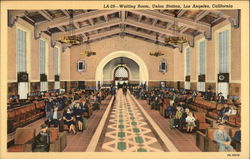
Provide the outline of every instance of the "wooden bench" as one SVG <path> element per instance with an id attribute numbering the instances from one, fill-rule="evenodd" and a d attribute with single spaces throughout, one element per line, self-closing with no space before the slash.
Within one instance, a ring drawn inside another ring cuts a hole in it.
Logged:
<path id="1" fill-rule="evenodd" d="M 194 112 L 194 116 L 195 118 L 198 122 L 197 129 L 200 130 L 204 130 L 211 127 L 212 126 L 208 123 L 206 123 L 206 114 L 203 112 Z"/>

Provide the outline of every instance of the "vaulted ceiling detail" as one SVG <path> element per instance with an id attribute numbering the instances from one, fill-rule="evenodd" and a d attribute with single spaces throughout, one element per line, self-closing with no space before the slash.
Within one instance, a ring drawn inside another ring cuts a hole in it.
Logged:
<path id="1" fill-rule="evenodd" d="M 165 38 L 174 36 L 174 29 L 178 27 L 178 34 L 187 38 L 190 46 L 194 46 L 194 37 L 200 34 L 204 34 L 207 39 L 211 39 L 211 31 L 212 27 L 225 20 L 229 20 L 233 27 L 239 27 L 239 18 L 240 10 L 73 10 L 74 20 L 74 24 L 69 27 L 69 19 L 70 17 L 69 10 L 10 10 L 8 16 L 8 23 L 11 28 L 20 17 L 36 27 L 35 28 L 35 37 L 36 39 L 40 37 L 41 33 L 45 33 L 51 36 L 53 42 L 57 41 L 66 34 L 69 30 L 74 29 L 74 34 L 83 36 L 83 42 L 87 42 L 87 36 L 91 42 L 111 37 L 116 35 L 125 36 L 123 35 L 130 36 L 152 42 L 156 42 L 156 36 L 158 36 L 159 44 L 165 45 Z M 182 46 L 174 46 L 179 48 Z M 166 45 L 172 47 L 172 46 Z"/>

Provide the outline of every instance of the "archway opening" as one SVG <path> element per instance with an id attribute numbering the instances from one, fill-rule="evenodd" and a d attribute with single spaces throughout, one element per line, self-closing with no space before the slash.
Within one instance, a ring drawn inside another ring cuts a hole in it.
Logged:
<path id="1" fill-rule="evenodd" d="M 124 85 L 126 84 L 127 86 L 129 83 L 129 72 L 127 68 L 123 66 L 119 66 L 115 69 L 114 74 L 114 81 L 115 87 L 116 85 L 119 89 L 120 88 Z"/>
<path id="2" fill-rule="evenodd" d="M 140 57 L 133 53 L 126 51 L 117 51 L 110 54 L 103 58 L 101 62 L 98 64 L 96 72 L 96 76 L 97 88 L 99 82 L 99 86 L 108 85 L 114 85 L 115 83 L 115 73 L 118 68 L 122 65 L 123 66 L 127 69 L 129 79 L 127 81 L 130 83 L 128 84 L 137 85 L 143 84 L 147 86 L 148 80 L 149 79 L 148 70 L 144 62 Z M 122 62 L 121 64 L 121 60 L 122 58 Z"/>

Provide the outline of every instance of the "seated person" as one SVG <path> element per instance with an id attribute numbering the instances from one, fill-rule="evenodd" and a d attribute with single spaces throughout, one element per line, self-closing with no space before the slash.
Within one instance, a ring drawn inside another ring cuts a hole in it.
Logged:
<path id="1" fill-rule="evenodd" d="M 187 132 L 192 132 L 193 128 L 197 125 L 195 125 L 195 121 L 196 119 L 194 117 L 192 112 L 189 112 L 187 117 L 186 118 L 187 128 Z"/>
<path id="2" fill-rule="evenodd" d="M 87 104 L 86 99 L 82 99 L 81 105 L 82 111 L 83 109 L 83 114 L 87 113 L 88 115 L 89 113 L 89 109 Z"/>
<path id="3" fill-rule="evenodd" d="M 160 110 L 160 105 L 161 107 L 163 103 L 161 97 L 160 99 L 160 95 L 158 95 L 156 103 L 154 109 L 156 110 Z"/>
<path id="4" fill-rule="evenodd" d="M 217 123 L 222 122 L 223 118 L 225 121 L 227 119 L 228 120 L 225 114 L 230 111 L 228 110 L 230 109 L 228 105 L 226 104 L 224 104 L 224 106 L 218 113 L 218 117 L 217 122 L 219 122 Z"/>
<path id="5" fill-rule="evenodd" d="M 180 119 L 182 115 L 182 112 L 180 107 L 177 107 L 177 110 L 175 114 L 174 125 L 173 127 L 178 127 L 180 122 Z"/>
<path id="6" fill-rule="evenodd" d="M 235 106 L 231 105 L 230 104 L 229 109 L 227 112 L 225 112 L 223 119 L 222 117 L 222 122 L 225 122 L 229 120 L 229 116 L 236 115 L 237 113 L 237 108 L 236 110 Z"/>
<path id="7" fill-rule="evenodd" d="M 65 113 L 64 111 L 63 120 L 64 118 L 64 123 L 68 126 L 69 130 L 68 131 L 70 134 L 71 130 L 75 135 L 76 133 L 74 123 L 74 118 L 73 114 L 70 110 L 69 107 L 66 111 Z"/>
<path id="8" fill-rule="evenodd" d="M 50 135 L 48 131 L 48 126 L 46 124 L 42 124 L 41 127 L 41 129 L 39 133 L 35 138 L 34 143 L 34 147 L 33 152 L 49 152 L 50 140 Z"/>
<path id="9" fill-rule="evenodd" d="M 182 115 L 180 119 L 180 123 L 179 128 L 182 129 L 186 124 L 186 119 L 190 111 L 189 108 L 186 108 L 184 113 Z"/>
<path id="10" fill-rule="evenodd" d="M 82 114 L 83 116 L 83 111 L 81 107 L 79 102 L 77 102 L 73 110 L 74 115 L 76 120 L 76 122 L 78 126 L 79 131 L 80 131 L 84 130 L 82 129 L 83 125 L 82 127 L 83 123 L 83 118 Z"/>
<path id="11" fill-rule="evenodd" d="M 231 145 L 232 145 L 234 149 L 236 149 L 236 145 L 239 144 L 241 144 L 241 132 L 239 129 L 237 132 L 236 130 L 234 137 L 232 139 Z"/>
<path id="12" fill-rule="evenodd" d="M 176 113 L 176 109 L 173 105 L 173 101 L 172 104 L 170 101 L 170 105 L 166 108 L 165 112 L 166 111 L 165 115 L 166 113 L 166 117 L 172 118 L 175 114 Z"/>
<path id="13" fill-rule="evenodd" d="M 49 124 L 49 128 L 51 123 L 52 124 L 55 126 L 53 127 L 57 127 L 59 125 L 59 121 L 61 117 L 59 112 L 58 111 L 58 107 L 55 107 L 53 112 L 51 122 Z"/>
<path id="14" fill-rule="evenodd" d="M 214 139 L 217 143 L 219 147 L 219 151 L 222 152 L 226 151 L 225 150 L 229 152 L 233 152 L 233 147 L 229 144 L 231 143 L 231 139 L 229 135 L 225 132 L 224 127 L 224 125 L 220 123 L 218 125 L 218 129 L 214 131 Z"/>

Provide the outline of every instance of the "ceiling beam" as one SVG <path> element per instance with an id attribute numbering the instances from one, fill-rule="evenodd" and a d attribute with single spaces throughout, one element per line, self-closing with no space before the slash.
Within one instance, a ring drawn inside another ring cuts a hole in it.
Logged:
<path id="1" fill-rule="evenodd" d="M 129 19 L 128 18 L 125 22 L 125 24 L 131 25 L 137 27 L 142 28 L 147 30 L 151 30 L 151 31 L 155 32 L 169 36 L 176 36 L 173 33 L 173 31 L 171 31 L 157 27 L 150 25 L 142 23 L 137 22 Z M 192 37 L 191 35 L 185 34 L 179 34 L 186 37 L 189 39 L 193 38 Z"/>
<path id="2" fill-rule="evenodd" d="M 158 20 L 156 19 L 154 19 L 152 25 L 155 26 L 155 24 L 156 24 Z"/>
<path id="3" fill-rule="evenodd" d="M 119 19 L 115 19 L 111 20 L 107 22 L 98 24 L 91 26 L 89 26 L 78 29 L 74 31 L 74 35 L 81 34 L 88 32 L 94 31 L 99 29 L 106 28 L 112 26 L 121 24 L 121 20 Z M 53 40 L 57 40 L 64 36 L 66 34 L 64 33 L 54 33 L 53 35 L 52 33 L 52 38 Z"/>
<path id="4" fill-rule="evenodd" d="M 65 32 L 64 28 L 61 26 L 59 27 L 57 27 L 60 31 Z"/>
<path id="5" fill-rule="evenodd" d="M 208 24 L 203 24 L 193 21 L 185 19 L 180 18 L 176 18 L 172 16 L 163 14 L 157 11 L 145 10 L 132 10 L 130 11 L 136 14 L 141 14 L 147 17 L 160 20 L 164 22 L 173 23 L 176 21 L 178 24 L 179 25 L 191 28 L 197 30 L 202 31 L 206 31 L 210 29 L 210 25 Z"/>
<path id="6" fill-rule="evenodd" d="M 181 33 L 183 33 L 188 29 L 190 29 L 187 27 L 183 29 L 179 32 Z"/>
<path id="7" fill-rule="evenodd" d="M 185 13 L 186 13 L 187 10 L 182 10 L 178 13 L 177 17 L 179 18 L 180 17 Z"/>
<path id="8" fill-rule="evenodd" d="M 47 12 L 43 10 L 39 10 L 38 12 L 45 18 L 49 21 L 51 21 L 53 19 L 50 15 L 49 16 Z"/>
<path id="9" fill-rule="evenodd" d="M 146 29 L 146 30 L 151 31 L 165 35 L 170 36 L 175 36 L 172 31 L 168 31 L 168 30 L 157 27 L 147 24 L 141 23 L 128 19 L 123 23 L 122 23 L 120 19 L 115 19 L 117 20 L 112 20 L 108 22 L 104 23 L 102 23 L 91 26 L 81 28 L 74 31 L 74 35 L 81 34 L 89 32 L 98 30 L 99 29 L 110 27 L 116 25 L 122 24 L 134 26 L 134 27 Z M 64 33 L 56 33 L 52 34 L 52 40 L 57 40 L 64 36 L 66 34 Z M 193 39 L 193 36 L 186 34 L 179 34 L 186 37 L 187 37 L 188 41 L 189 40 Z"/>
<path id="10" fill-rule="evenodd" d="M 94 40 L 108 36 L 120 33 L 121 32 L 120 28 L 115 28 L 117 29 L 112 29 L 112 30 L 101 33 L 96 34 L 92 35 L 89 35 L 89 40 L 91 40 L 89 41 Z M 87 39 L 84 39 L 83 42 L 87 42 Z"/>
<path id="11" fill-rule="evenodd" d="M 138 22 L 141 22 L 143 16 L 141 15 L 139 15 Z"/>
<path id="12" fill-rule="evenodd" d="M 81 14 L 74 17 L 74 21 L 75 23 L 77 22 L 84 21 L 95 18 L 102 16 L 106 14 L 111 14 L 119 11 L 115 10 L 96 10 L 98 11 L 94 11 Z M 52 21 L 48 22 L 44 22 L 37 25 L 37 27 L 38 31 L 42 31 L 47 30 L 48 27 L 52 27 L 51 28 L 55 27 L 69 24 L 69 17 L 65 17 L 67 18 L 58 19 L 58 20 L 56 19 Z"/>
<path id="13" fill-rule="evenodd" d="M 122 10 L 121 13 L 121 18 L 122 22 L 124 22 L 126 18 L 125 10 Z"/>
<path id="14" fill-rule="evenodd" d="M 219 16 L 221 16 L 229 20 L 232 26 L 232 27 L 237 28 L 239 27 L 240 23 L 240 14 L 241 14 L 239 9 L 235 10 L 211 10 L 211 12 L 219 14 Z"/>
<path id="15" fill-rule="evenodd" d="M 21 17 L 25 15 L 25 10 L 8 10 L 8 25 L 9 27 L 13 27 L 20 16 Z"/>
<path id="16" fill-rule="evenodd" d="M 204 11 L 202 12 L 196 16 L 195 20 L 193 21 L 197 22 L 210 13 L 209 11 Z"/>
<path id="17" fill-rule="evenodd" d="M 148 39 L 155 41 L 156 41 L 156 36 L 151 35 L 144 33 L 136 31 L 132 29 L 125 29 L 125 33 L 126 33 L 138 36 Z M 158 41 L 164 43 L 165 43 L 165 39 L 164 38 L 160 38 L 159 36 Z"/>
<path id="18" fill-rule="evenodd" d="M 70 17 L 70 15 L 68 11 L 64 9 L 60 10 L 68 17 Z"/>

